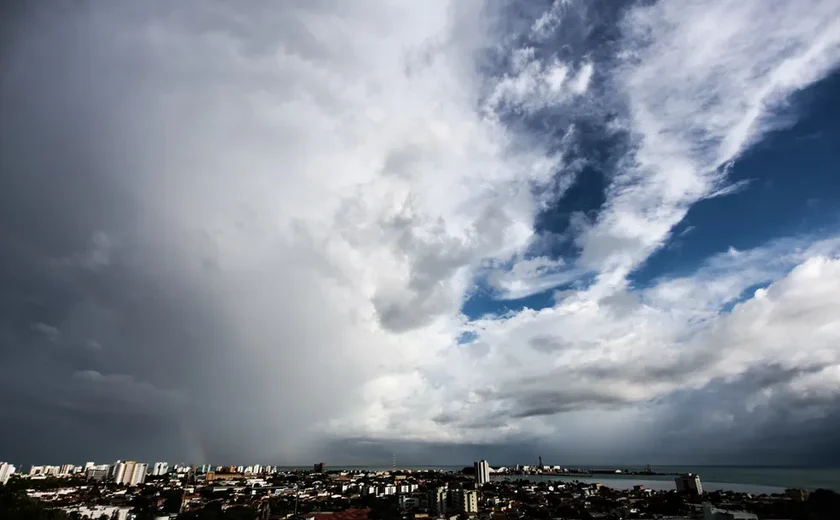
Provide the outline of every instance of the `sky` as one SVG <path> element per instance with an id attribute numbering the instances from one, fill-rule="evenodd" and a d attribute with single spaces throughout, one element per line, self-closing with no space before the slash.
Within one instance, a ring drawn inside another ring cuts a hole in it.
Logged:
<path id="1" fill-rule="evenodd" d="M 223 464 L 391 464 L 466 464 L 483 457 L 495 464 L 613 464 L 840 464 L 840 104 L 840 3 L 831 0 L 539 1 L 383 0 L 283 2 L 119 2 L 4 2 L 0 31 L 0 460 L 52 463 L 138 459 Z"/>

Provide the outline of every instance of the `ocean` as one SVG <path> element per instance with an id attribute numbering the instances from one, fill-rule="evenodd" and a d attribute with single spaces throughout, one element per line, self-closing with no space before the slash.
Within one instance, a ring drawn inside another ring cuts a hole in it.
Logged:
<path id="1" fill-rule="evenodd" d="M 822 488 L 840 492 L 840 468 L 810 468 L 743 466 L 653 466 L 652 471 L 660 473 L 693 473 L 699 475 L 704 489 L 709 491 L 726 490 L 758 494 L 780 492 L 787 488 L 800 488 L 811 490 Z M 517 475 L 495 476 L 492 478 L 526 479 L 533 481 L 569 481 L 598 482 L 605 486 L 620 489 L 628 489 L 639 484 L 652 489 L 674 489 L 674 476 L 603 474 L 598 474 L 591 477 L 562 477 L 547 475 Z M 399 469 L 419 469 L 449 471 L 459 471 L 470 464 L 451 466 L 398 466 Z M 391 466 L 327 466 L 331 470 L 341 469 L 352 470 L 389 471 Z M 604 465 L 582 466 L 575 467 L 606 468 L 616 467 L 625 470 L 643 471 L 644 466 L 614 466 Z"/>

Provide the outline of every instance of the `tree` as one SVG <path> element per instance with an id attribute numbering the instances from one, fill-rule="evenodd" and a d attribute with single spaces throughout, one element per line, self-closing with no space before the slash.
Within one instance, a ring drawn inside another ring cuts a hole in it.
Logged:
<path id="1" fill-rule="evenodd" d="M 68 515 L 62 510 L 50 508 L 39 501 L 31 498 L 26 495 L 25 491 L 10 489 L 7 485 L 0 487 L 0 517 L 4 520 L 68 520 Z"/>

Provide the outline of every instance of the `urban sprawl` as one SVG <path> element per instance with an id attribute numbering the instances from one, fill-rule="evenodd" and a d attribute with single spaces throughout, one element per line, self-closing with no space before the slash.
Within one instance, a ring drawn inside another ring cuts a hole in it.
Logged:
<path id="1" fill-rule="evenodd" d="M 623 470 L 598 470 L 542 465 L 492 468 L 485 459 L 459 471 L 421 470 L 332 470 L 319 462 L 310 470 L 293 470 L 271 466 L 218 466 L 118 461 L 108 464 L 87 463 L 83 465 L 35 465 L 22 472 L 9 463 L 0 463 L 0 519 L 96 520 L 248 520 L 303 519 L 311 520 L 416 519 L 667 519 L 740 520 L 759 519 L 840 519 L 840 496 L 833 491 L 789 489 L 782 493 L 756 495 L 729 491 L 704 492 L 699 474 L 674 475 L 673 490 L 652 490 L 640 485 L 622 491 L 597 484 L 567 478 L 561 481 L 543 477 L 619 473 Z M 649 468 L 633 474 L 659 475 Z M 536 474 L 542 477 L 538 482 L 528 479 Z"/>

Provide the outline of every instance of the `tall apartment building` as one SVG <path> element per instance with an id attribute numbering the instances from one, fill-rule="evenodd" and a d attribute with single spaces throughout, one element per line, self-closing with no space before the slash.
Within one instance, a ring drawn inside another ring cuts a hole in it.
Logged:
<path id="1" fill-rule="evenodd" d="M 458 489 L 450 491 L 450 496 L 451 502 L 456 511 L 460 513 L 478 513 L 478 495 L 476 490 Z"/>
<path id="2" fill-rule="evenodd" d="M 698 496 L 703 493 L 702 486 L 699 475 L 695 475 L 691 473 L 686 473 L 675 478 L 675 481 L 677 492 L 687 492 L 693 495 Z"/>
<path id="3" fill-rule="evenodd" d="M 97 481 L 97 482 L 106 480 L 109 474 L 109 470 L 107 468 L 100 468 L 92 467 L 85 470 L 86 480 Z"/>
<path id="4" fill-rule="evenodd" d="M 446 514 L 447 508 L 447 488 L 443 487 L 439 487 L 429 492 L 428 502 L 430 513 L 437 515 L 442 515 Z"/>
<path id="5" fill-rule="evenodd" d="M 152 474 L 156 476 L 168 474 L 169 467 L 167 462 L 156 462 L 153 466 Z"/>
<path id="6" fill-rule="evenodd" d="M 129 485 L 135 485 L 143 483 L 147 474 L 148 468 L 148 463 L 139 463 L 135 465 L 134 469 Z"/>
<path id="7" fill-rule="evenodd" d="M 0 463 L 0 485 L 5 485 L 8 481 L 10 477 L 15 471 L 15 466 L 9 463 L 2 462 L 4 463 Z"/>
<path id="8" fill-rule="evenodd" d="M 117 463 L 114 475 L 114 482 L 118 484 L 123 484 L 129 486 L 133 486 L 144 482 L 148 465 L 145 463 L 138 463 L 134 461 L 123 462 Z"/>
<path id="9" fill-rule="evenodd" d="M 486 483 L 490 481 L 490 470 L 489 463 L 483 459 L 479 461 L 474 463 L 475 477 L 475 481 L 477 486 L 481 486 Z"/>

